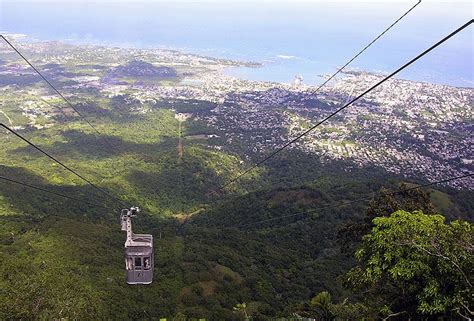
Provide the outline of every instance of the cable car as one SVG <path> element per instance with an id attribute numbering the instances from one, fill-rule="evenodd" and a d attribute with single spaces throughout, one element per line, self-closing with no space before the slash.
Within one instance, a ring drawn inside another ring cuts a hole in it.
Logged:
<path id="1" fill-rule="evenodd" d="M 153 257 L 153 236 L 149 234 L 134 234 L 132 231 L 132 217 L 135 217 L 140 211 L 138 207 L 132 207 L 129 209 L 123 209 L 121 213 L 121 227 L 122 231 L 126 231 L 127 235 L 124 248 L 125 254 L 126 280 L 127 284 L 148 284 L 152 283 L 153 277 L 154 258 Z"/>

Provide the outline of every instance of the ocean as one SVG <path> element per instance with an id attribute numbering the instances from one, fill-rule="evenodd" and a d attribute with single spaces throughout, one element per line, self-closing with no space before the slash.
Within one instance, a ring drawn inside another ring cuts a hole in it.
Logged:
<path id="1" fill-rule="evenodd" d="M 323 76 L 334 72 L 417 1 L 387 2 L 334 1 L 330 2 L 266 2 L 262 1 L 250 2 L 215 1 L 211 2 L 93 1 L 56 1 L 52 2 L 0 0 L 0 32 L 5 33 L 25 33 L 32 39 L 47 40 L 60 40 L 69 42 L 126 46 L 145 48 L 171 48 L 209 56 L 260 62 L 264 66 L 259 68 L 233 68 L 226 71 L 231 75 L 253 80 L 291 82 L 296 75 L 302 75 L 305 84 L 316 85 L 324 80 Z M 438 2 L 426 0 L 348 67 L 373 72 L 387 73 L 393 70 L 472 18 L 472 4 L 468 2 Z M 471 26 L 400 74 L 400 78 L 458 86 L 473 87 L 473 31 Z"/>

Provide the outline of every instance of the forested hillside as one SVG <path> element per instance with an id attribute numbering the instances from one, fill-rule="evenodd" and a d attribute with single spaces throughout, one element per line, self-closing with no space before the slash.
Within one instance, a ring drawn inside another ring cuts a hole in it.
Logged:
<path id="1" fill-rule="evenodd" d="M 310 317 L 320 320 L 373 320 L 390 317 L 402 319 L 437 318 L 454 319 L 467 316 L 472 305 L 473 222 L 474 202 L 471 177 L 464 178 L 460 189 L 440 183 L 418 188 L 430 182 L 423 176 L 406 177 L 370 163 L 360 166 L 344 158 L 327 159 L 323 153 L 311 153 L 300 148 L 288 148 L 225 188 L 221 188 L 265 155 L 260 149 L 247 150 L 246 146 L 255 139 L 268 139 L 255 129 L 221 127 L 228 124 L 219 119 L 212 124 L 210 110 L 229 108 L 224 116 L 232 119 L 239 101 L 224 104 L 216 99 L 200 100 L 183 97 L 176 99 L 148 99 L 135 95 L 136 86 L 145 91 L 152 86 L 172 93 L 186 74 L 213 66 L 218 62 L 203 60 L 195 69 L 160 67 L 134 60 L 124 66 L 87 64 L 59 66 L 50 64 L 42 66 L 60 89 L 75 93 L 68 96 L 76 111 L 46 89 L 35 75 L 1 76 L 0 119 L 2 127 L 0 146 L 0 319 L 95 319 L 258 320 Z M 153 233 L 155 251 L 154 282 L 147 286 L 126 285 L 123 252 L 125 235 L 120 229 L 119 218 L 121 206 L 117 198 L 129 206 L 139 206 L 143 211 L 134 221 L 135 233 Z M 101 91 L 81 84 L 81 77 L 93 77 L 92 82 L 105 81 L 109 86 Z M 279 137 L 291 134 L 291 128 L 275 127 L 271 133 Z M 278 105 L 276 114 L 297 117 L 289 108 Z M 58 161 L 51 160 L 13 132 L 55 157 Z M 61 165 L 66 164 L 98 187 L 102 192 Z M 313 108 L 333 108 L 330 104 L 315 99 Z"/>
<path id="2" fill-rule="evenodd" d="M 349 221 L 364 217 L 368 203 L 361 202 L 339 207 L 333 206 L 377 192 L 383 187 L 396 190 L 401 180 L 394 176 L 389 178 L 381 172 L 362 170 L 344 171 L 344 162 L 322 165 L 307 155 L 293 152 L 281 155 L 234 189 L 243 195 L 221 194 L 212 198 L 209 193 L 241 167 L 236 157 L 208 149 L 198 138 L 184 139 L 184 152 L 181 159 L 177 153 L 178 123 L 170 110 L 160 109 L 143 117 L 130 115 L 126 120 L 112 116 L 96 126 L 108 135 L 96 137 L 78 122 L 64 122 L 65 128 L 57 126 L 51 129 L 23 131 L 24 135 L 77 170 L 103 178 L 101 185 L 131 204 L 142 206 L 146 213 L 136 219 L 137 230 L 155 235 L 155 282 L 146 288 L 125 285 L 122 252 L 124 237 L 120 230 L 117 204 L 106 199 L 10 134 L 3 134 L 1 175 L 77 198 L 84 202 L 70 200 L 6 182 L 1 183 L 2 226 L 1 231 L 2 318 L 86 318 L 91 314 L 101 318 L 141 318 L 181 316 L 215 319 L 240 319 L 233 307 L 245 302 L 248 313 L 258 318 L 289 316 L 319 292 L 328 291 L 336 303 L 347 299 L 356 303 L 358 296 L 343 286 L 344 274 L 355 264 L 352 255 L 341 250 L 340 229 Z M 465 193 L 447 189 L 427 190 L 435 207 L 451 218 L 471 219 L 472 203 Z M 188 120 L 183 127 L 185 131 L 194 125 Z M 405 210 L 418 209 L 415 204 Z"/>

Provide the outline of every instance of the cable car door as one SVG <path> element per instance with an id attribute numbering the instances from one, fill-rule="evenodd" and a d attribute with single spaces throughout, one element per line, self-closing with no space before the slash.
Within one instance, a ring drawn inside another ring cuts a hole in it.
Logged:
<path id="1" fill-rule="evenodd" d="M 138 283 L 145 282 L 144 272 L 143 269 L 143 261 L 142 257 L 135 257 L 134 260 L 134 281 Z"/>

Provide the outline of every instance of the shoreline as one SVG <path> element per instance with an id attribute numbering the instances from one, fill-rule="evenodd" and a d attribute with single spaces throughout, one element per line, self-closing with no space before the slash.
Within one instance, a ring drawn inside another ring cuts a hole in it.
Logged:
<path id="1" fill-rule="evenodd" d="M 124 43 L 120 44 L 116 43 L 102 43 L 91 41 L 80 41 L 69 39 L 53 40 L 39 39 L 23 33 L 11 33 L 0 29 L 0 34 L 11 38 L 15 41 L 32 45 L 52 43 L 56 43 L 78 47 L 92 47 L 108 49 L 133 50 L 143 51 L 145 53 L 168 52 L 212 61 L 219 64 L 217 70 L 222 76 L 234 78 L 238 80 L 264 84 L 268 85 L 273 84 L 276 86 L 293 86 L 293 80 L 286 81 L 266 79 L 255 79 L 255 77 L 244 76 L 245 71 L 255 70 L 259 70 L 265 73 L 264 69 L 273 66 L 279 66 L 275 60 L 264 60 L 263 62 L 216 57 L 211 55 L 198 54 L 191 51 L 186 51 L 190 48 L 181 48 L 166 46 L 138 46 L 131 44 Z M 463 89 L 474 89 L 474 83 L 470 86 L 462 86 L 425 80 L 421 80 L 398 77 L 394 77 L 393 79 L 419 83 Z M 342 75 L 356 75 L 364 74 L 378 76 L 385 76 L 391 72 L 387 72 L 363 70 L 357 67 L 350 67 L 340 73 Z M 303 79 L 302 85 L 308 89 L 313 89 L 319 86 L 332 73 L 327 73 L 315 72 L 317 78 L 323 79 L 319 82 L 305 83 Z M 296 56 L 282 55 L 277 55 L 282 63 L 290 63 L 295 60 Z M 289 75 L 294 80 L 299 74 Z M 328 88 L 334 84 L 328 84 Z"/>

